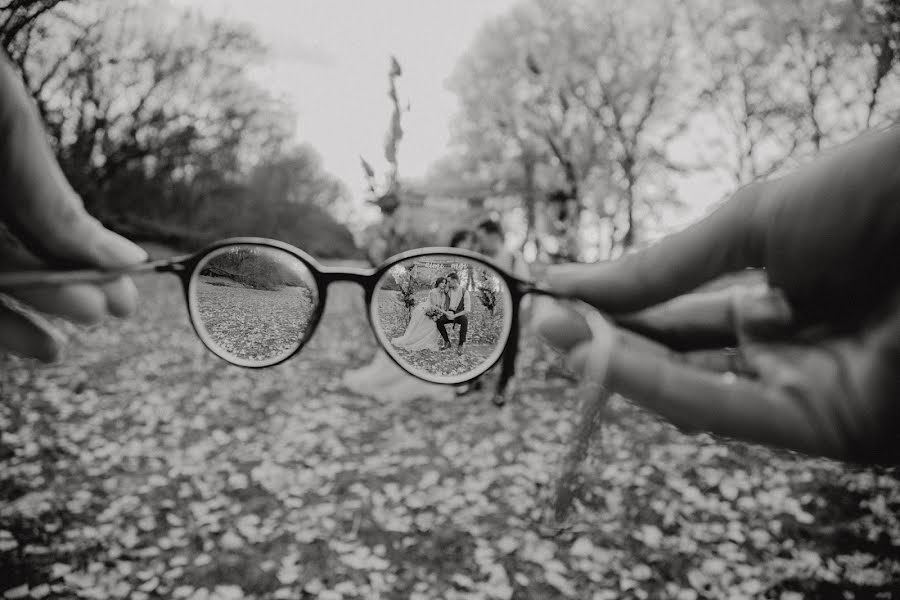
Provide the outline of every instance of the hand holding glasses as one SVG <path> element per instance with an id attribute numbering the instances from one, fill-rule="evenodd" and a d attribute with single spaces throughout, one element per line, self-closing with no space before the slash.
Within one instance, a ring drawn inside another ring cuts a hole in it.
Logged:
<path id="1" fill-rule="evenodd" d="M 0 290 L 108 280 L 126 274 L 145 272 L 174 273 L 181 279 L 192 327 L 206 347 L 219 357 L 241 367 L 259 368 L 276 365 L 297 354 L 311 337 L 321 319 L 331 282 L 355 282 L 364 288 L 367 317 L 379 344 L 402 369 L 425 381 L 444 384 L 461 384 L 475 379 L 503 359 L 497 391 L 501 395 L 514 371 L 518 348 L 520 304 L 525 294 L 556 295 L 507 273 L 476 252 L 450 248 L 424 248 L 397 255 L 375 268 L 326 267 L 303 251 L 280 241 L 258 238 L 236 238 L 219 241 L 194 254 L 144 262 L 127 268 L 104 271 L 38 271 L 0 274 Z"/>

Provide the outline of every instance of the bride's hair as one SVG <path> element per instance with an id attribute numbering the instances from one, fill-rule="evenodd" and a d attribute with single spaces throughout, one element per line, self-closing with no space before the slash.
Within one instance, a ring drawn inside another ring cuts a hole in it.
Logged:
<path id="1" fill-rule="evenodd" d="M 435 281 L 433 287 L 434 288 L 438 288 L 441 283 L 445 283 L 447 278 L 443 277 L 438 277 Z"/>
<path id="2" fill-rule="evenodd" d="M 448 246 L 453 247 L 460 247 L 464 241 L 474 241 L 475 235 L 474 231 L 467 229 L 459 229 L 454 231 L 450 238 Z"/>

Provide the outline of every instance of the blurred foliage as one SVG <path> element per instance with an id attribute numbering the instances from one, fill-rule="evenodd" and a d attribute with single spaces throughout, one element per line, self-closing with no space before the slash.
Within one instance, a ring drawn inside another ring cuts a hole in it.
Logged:
<path id="1" fill-rule="evenodd" d="M 476 296 L 480 302 L 487 310 L 493 316 L 497 302 L 497 296 L 499 285 L 495 277 L 491 276 L 485 271 L 480 271 L 475 287 Z"/>
<path id="2" fill-rule="evenodd" d="M 64 171 L 92 214 L 125 233 L 195 245 L 228 235 L 257 235 L 282 239 L 323 256 L 346 256 L 356 253 L 351 234 L 328 213 L 346 210 L 347 192 L 338 181 L 323 171 L 314 149 L 293 144 L 294 114 L 248 78 L 246 70 L 264 58 L 266 50 L 250 29 L 233 23 L 209 19 L 159 0 L 148 2 L 10 2 L 0 6 L 0 39 L 35 101 Z"/>
<path id="3" fill-rule="evenodd" d="M 900 114 L 900 4 L 895 0 L 803 0 L 787 4 L 773 0 L 663 0 L 576 0 L 560 3 L 549 0 L 523 0 L 483 27 L 447 82 L 462 106 L 453 125 L 453 149 L 432 171 L 433 181 L 463 180 L 476 182 L 496 195 L 519 195 L 524 212 L 525 244 L 535 246 L 540 258 L 594 258 L 610 257 L 644 241 L 644 233 L 661 225 L 679 204 L 674 185 L 686 175 L 710 174 L 734 188 L 784 171 L 819 150 L 846 141 L 868 128 L 895 122 Z"/>
<path id="4" fill-rule="evenodd" d="M 397 301 L 403 308 L 406 318 L 407 324 L 413 308 L 417 304 L 416 295 L 416 287 L 409 271 L 405 269 L 393 275 L 398 287 Z"/>
<path id="5" fill-rule="evenodd" d="M 226 277 L 253 289 L 276 290 L 286 286 L 308 286 L 307 281 L 312 281 L 312 275 L 303 263 L 278 250 L 247 246 L 237 246 L 216 255 L 209 260 L 201 271 L 200 275 L 211 277 Z"/>

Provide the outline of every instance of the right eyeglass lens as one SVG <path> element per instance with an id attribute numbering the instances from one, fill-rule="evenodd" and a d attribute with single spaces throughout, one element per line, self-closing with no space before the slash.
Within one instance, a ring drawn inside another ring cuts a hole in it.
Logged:
<path id="1" fill-rule="evenodd" d="M 392 267 L 376 284 L 371 307 L 372 319 L 377 336 L 387 351 L 407 370 L 429 381 L 452 384 L 472 379 L 484 372 L 498 360 L 509 337 L 512 323 L 512 301 L 510 291 L 501 275 L 485 263 L 454 255 L 428 255 L 405 260 Z"/>

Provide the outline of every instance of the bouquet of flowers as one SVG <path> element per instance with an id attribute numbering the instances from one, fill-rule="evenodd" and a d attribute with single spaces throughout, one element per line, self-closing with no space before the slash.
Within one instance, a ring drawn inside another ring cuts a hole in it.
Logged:
<path id="1" fill-rule="evenodd" d="M 482 272 L 479 280 L 476 285 L 477 297 L 485 307 L 492 316 L 497 303 L 497 295 L 499 284 L 485 272 Z"/>
<path id="2" fill-rule="evenodd" d="M 443 311 L 436 307 L 431 306 L 426 309 L 425 314 L 434 321 L 436 321 L 443 315 Z"/>
<path id="3" fill-rule="evenodd" d="M 412 279 L 408 271 L 405 270 L 399 273 L 394 274 L 394 278 L 399 288 L 399 301 L 407 311 L 411 311 L 416 302 Z"/>

